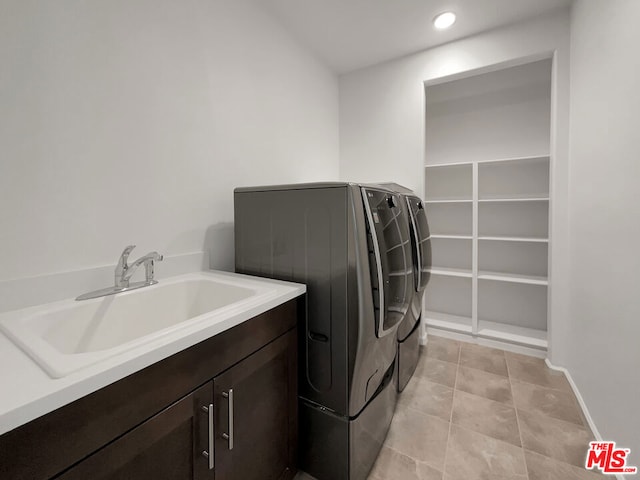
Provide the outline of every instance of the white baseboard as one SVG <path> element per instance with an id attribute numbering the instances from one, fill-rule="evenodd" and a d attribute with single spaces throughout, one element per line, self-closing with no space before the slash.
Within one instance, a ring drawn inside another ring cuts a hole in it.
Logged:
<path id="1" fill-rule="evenodd" d="M 598 429 L 579 390 L 570 373 L 566 368 L 553 365 L 546 357 L 545 362 L 550 369 L 564 373 L 564 374 L 568 381 L 577 400 L 585 418 L 597 442 L 603 441 L 603 438 Z M 624 475 L 615 475 L 617 480 L 624 480 Z"/>
<path id="2" fill-rule="evenodd" d="M 597 441 L 601 441 L 603 440 L 590 414 L 582 396 L 579 391 L 570 373 L 566 368 L 553 365 L 546 357 L 545 362 L 548 367 L 553 370 L 562 372 L 566 377 L 580 406 L 587 421 Z"/>

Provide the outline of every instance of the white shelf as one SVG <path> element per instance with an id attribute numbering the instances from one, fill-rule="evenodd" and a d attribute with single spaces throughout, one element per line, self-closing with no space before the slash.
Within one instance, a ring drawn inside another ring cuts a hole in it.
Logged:
<path id="1" fill-rule="evenodd" d="M 436 328 L 452 331 L 466 333 L 472 333 L 472 319 L 469 317 L 458 316 L 440 312 L 430 311 L 424 311 L 424 321 L 426 326 Z"/>
<path id="2" fill-rule="evenodd" d="M 432 273 L 430 274 L 436 275 L 456 277 L 471 278 L 472 276 L 472 271 L 470 270 L 454 268 L 438 267 L 427 268 L 427 272 Z"/>
<path id="3" fill-rule="evenodd" d="M 442 163 L 432 164 L 425 164 L 425 168 L 442 168 L 460 166 L 471 165 L 474 163 L 471 161 L 465 161 L 461 162 Z"/>
<path id="4" fill-rule="evenodd" d="M 482 198 L 478 199 L 478 202 L 548 202 L 550 197 L 506 197 L 504 198 Z"/>
<path id="5" fill-rule="evenodd" d="M 471 240 L 474 238 L 470 235 L 455 235 L 437 234 L 433 234 L 429 236 L 432 239 L 448 239 L 467 240 Z"/>
<path id="6" fill-rule="evenodd" d="M 548 346 L 547 335 L 546 331 L 494 322 L 484 320 L 480 320 L 479 325 L 478 336 L 493 339 L 501 340 L 545 350 Z"/>
<path id="7" fill-rule="evenodd" d="M 451 203 L 471 203 L 473 199 L 428 199 L 423 201 L 426 204 L 432 204 Z"/>
<path id="8" fill-rule="evenodd" d="M 547 161 L 551 158 L 549 154 L 544 154 L 542 155 L 525 156 L 515 157 L 509 157 L 505 158 L 493 159 L 478 160 L 477 163 L 482 164 L 500 163 L 507 162 L 527 162 L 539 160 L 543 161 Z"/>
<path id="9" fill-rule="evenodd" d="M 549 242 L 548 238 L 534 237 L 523 237 L 501 236 L 479 236 L 477 240 L 496 241 L 519 242 L 542 243 L 547 243 Z"/>
<path id="10" fill-rule="evenodd" d="M 517 283 L 535 285 L 548 285 L 548 278 L 540 276 L 526 275 L 485 271 L 478 271 L 478 280 L 487 280 Z"/>
<path id="11" fill-rule="evenodd" d="M 525 162 L 538 160 L 547 161 L 551 158 L 549 154 L 544 154 L 542 155 L 535 155 L 527 156 L 511 157 L 492 159 L 461 161 L 447 163 L 425 164 L 425 168 L 440 168 L 453 166 L 472 165 L 473 163 L 484 164 L 508 162 Z"/>

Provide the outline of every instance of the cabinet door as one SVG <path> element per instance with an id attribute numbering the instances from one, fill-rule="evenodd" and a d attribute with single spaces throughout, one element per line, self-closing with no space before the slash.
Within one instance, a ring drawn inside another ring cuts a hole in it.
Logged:
<path id="1" fill-rule="evenodd" d="M 216 480 L 275 480 L 292 478 L 295 472 L 297 433 L 296 334 L 294 330 L 274 341 L 214 379 L 214 395 L 216 407 L 216 435 L 215 444 Z"/>
<path id="2" fill-rule="evenodd" d="M 92 455 L 59 477 L 58 480 L 158 480 L 214 480 L 214 471 L 209 468 L 209 462 L 202 452 L 208 452 L 208 431 L 209 427 L 208 414 L 202 407 L 209 407 L 213 398 L 212 381 L 167 408 L 150 419 Z"/>

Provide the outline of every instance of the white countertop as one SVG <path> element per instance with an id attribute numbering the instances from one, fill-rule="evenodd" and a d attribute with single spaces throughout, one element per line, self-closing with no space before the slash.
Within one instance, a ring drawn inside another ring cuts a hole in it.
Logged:
<path id="1" fill-rule="evenodd" d="M 187 329 L 181 337 L 164 337 L 72 373 L 62 378 L 52 379 L 33 359 L 0 332 L 0 435 L 41 416 L 83 397 L 144 368 L 220 333 L 305 293 L 307 289 L 305 285 L 231 273 L 208 271 L 199 274 L 221 278 L 232 278 L 248 285 L 268 286 L 272 292 L 259 303 L 241 311 L 233 311 L 226 315 L 224 321 L 219 321 L 212 325 L 202 324 L 196 329 Z M 41 307 L 33 307 L 21 311 L 26 315 Z"/>

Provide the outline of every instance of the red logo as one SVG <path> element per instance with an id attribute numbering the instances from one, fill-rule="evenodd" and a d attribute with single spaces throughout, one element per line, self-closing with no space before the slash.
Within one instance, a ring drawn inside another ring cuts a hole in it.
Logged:
<path id="1" fill-rule="evenodd" d="M 626 449 L 616 448 L 615 442 L 590 442 L 590 448 L 587 455 L 585 466 L 586 470 L 592 470 L 597 467 L 605 474 L 629 473 L 634 474 L 637 472 L 637 467 L 630 467 L 626 466 L 627 457 L 631 449 Z"/>

